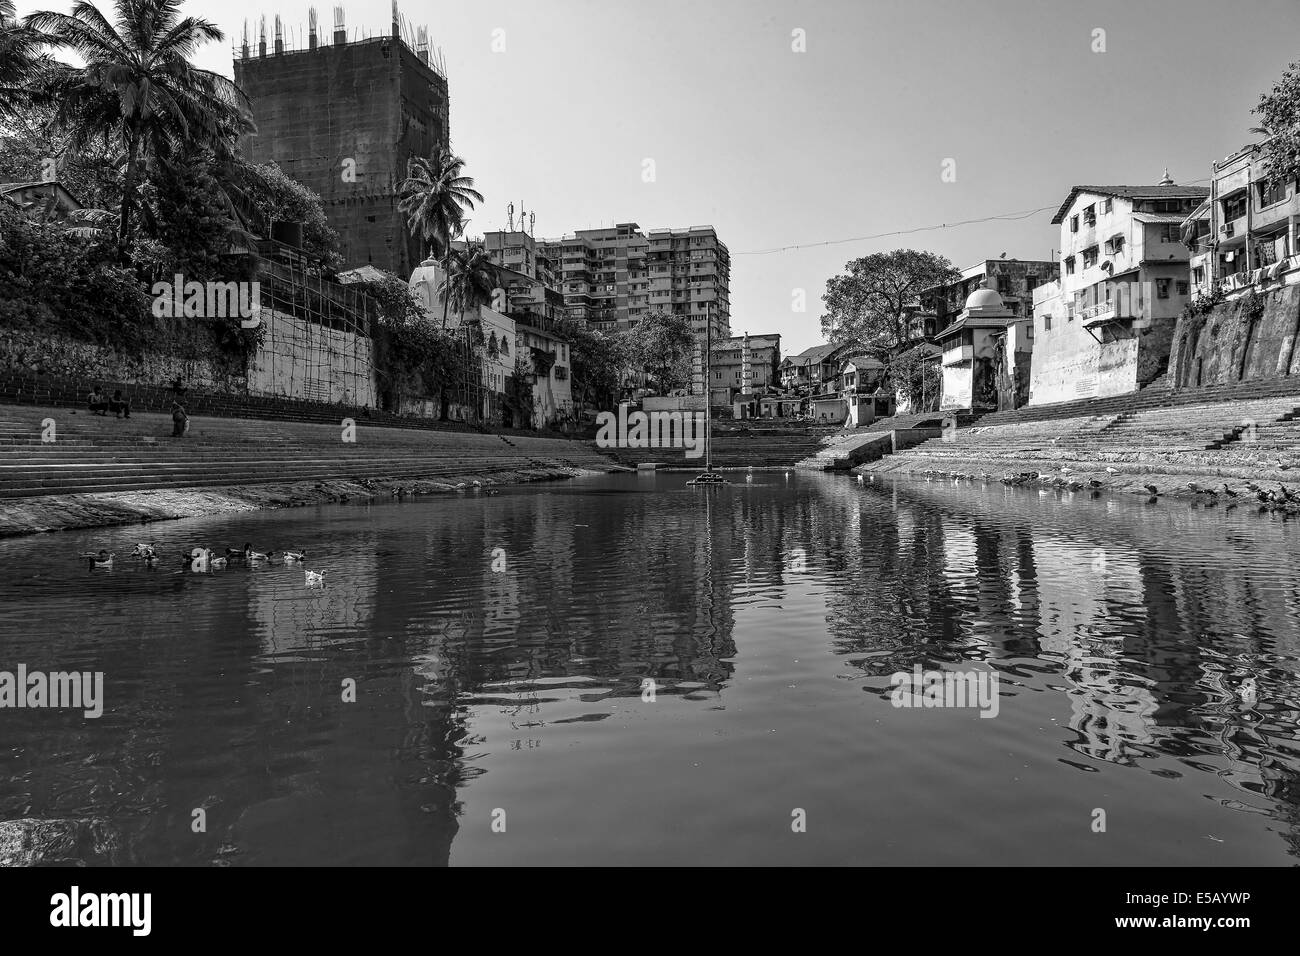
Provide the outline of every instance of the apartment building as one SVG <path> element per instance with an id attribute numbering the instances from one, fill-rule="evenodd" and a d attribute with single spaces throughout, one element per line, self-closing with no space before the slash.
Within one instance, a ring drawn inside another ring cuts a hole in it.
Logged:
<path id="1" fill-rule="evenodd" d="M 984 260 L 962 271 L 959 279 L 923 290 L 919 297 L 919 311 L 925 315 L 934 317 L 934 332 L 938 332 L 953 322 L 962 311 L 971 293 L 981 289 L 990 289 L 998 293 L 1005 308 L 1016 318 L 1032 315 L 1034 289 L 1039 285 L 1059 278 L 1060 263 L 1048 260 L 1026 260 L 1001 258 Z"/>
<path id="2" fill-rule="evenodd" d="M 1167 371 L 1175 323 L 1190 294 L 1189 250 L 1181 241 L 1181 224 L 1210 195 L 1207 187 L 1177 185 L 1166 175 L 1158 184 L 1146 186 L 1073 186 L 1051 222 L 1061 228 L 1060 278 L 1034 289 L 1034 329 L 1028 404 L 1043 404 L 1132 392 Z"/>
<path id="3" fill-rule="evenodd" d="M 1194 296 L 1220 289 L 1223 300 L 1209 312 L 1181 316 L 1175 335 L 1168 379 L 1173 387 L 1193 387 L 1255 379 L 1300 375 L 1300 319 L 1300 252 L 1297 248 L 1300 198 L 1296 183 L 1271 174 L 1262 144 L 1250 144 L 1212 165 L 1210 196 L 1183 223 L 1182 236 L 1191 249 L 1190 280 Z"/>
<path id="4" fill-rule="evenodd" d="M 628 222 L 605 228 L 578 231 L 561 239 L 540 240 L 539 253 L 553 265 L 557 287 L 563 295 L 566 315 L 603 331 L 629 328 L 647 313 L 658 311 L 686 318 L 700 339 L 706 337 L 705 311 L 711 316 L 715 341 L 730 336 L 729 282 L 730 278 L 730 254 L 712 226 L 653 230 L 646 235 L 636 223 Z"/>
<path id="5" fill-rule="evenodd" d="M 710 391 L 714 404 L 732 404 L 735 417 L 758 417 L 760 398 L 777 385 L 780 362 L 780 334 L 737 335 L 721 342 L 714 342 L 711 364 L 713 378 Z"/>
<path id="6" fill-rule="evenodd" d="M 1271 176 L 1260 144 L 1250 144 L 1212 165 L 1210 196 L 1192 212 L 1183 225 L 1182 236 L 1191 247 L 1190 276 L 1193 295 L 1208 291 L 1212 284 L 1220 282 L 1229 293 L 1289 277 L 1290 282 L 1300 282 L 1300 274 L 1286 261 L 1297 254 L 1297 224 L 1300 220 L 1300 199 L 1295 184 Z"/>
<path id="7" fill-rule="evenodd" d="M 509 314 L 555 320 L 566 316 L 563 295 L 559 292 L 553 263 L 538 247 L 536 240 L 528 232 L 500 230 L 486 233 L 482 240 L 485 249 L 499 268 L 499 277 L 505 297 L 504 308 Z"/>
<path id="8" fill-rule="evenodd" d="M 715 389 L 730 389 L 732 393 L 760 393 L 777 384 L 780 364 L 780 334 L 735 335 L 721 342 L 715 342 L 711 362 Z"/>

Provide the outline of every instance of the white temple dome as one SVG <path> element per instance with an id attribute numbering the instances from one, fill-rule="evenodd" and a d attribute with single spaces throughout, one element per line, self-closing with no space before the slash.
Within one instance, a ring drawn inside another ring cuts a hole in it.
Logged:
<path id="1" fill-rule="evenodd" d="M 1002 298 L 996 290 L 987 288 L 978 288 L 971 293 L 964 304 L 967 311 L 1000 310 L 1005 308 Z"/>

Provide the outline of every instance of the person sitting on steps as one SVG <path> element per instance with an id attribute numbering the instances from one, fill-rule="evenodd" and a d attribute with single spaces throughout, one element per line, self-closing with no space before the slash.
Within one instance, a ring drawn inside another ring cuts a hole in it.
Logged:
<path id="1" fill-rule="evenodd" d="M 117 418 L 130 418 L 130 403 L 123 395 L 122 390 L 115 390 L 113 397 L 108 403 L 108 411 L 112 411 Z"/>
<path id="2" fill-rule="evenodd" d="M 88 397 L 88 406 L 91 414 L 99 414 L 106 417 L 109 406 L 108 402 L 102 393 L 99 386 L 95 385 Z"/>
<path id="3" fill-rule="evenodd" d="M 189 419 L 183 406 L 175 400 L 172 405 L 173 430 L 172 437 L 183 437 L 188 432 L 189 424 Z"/>

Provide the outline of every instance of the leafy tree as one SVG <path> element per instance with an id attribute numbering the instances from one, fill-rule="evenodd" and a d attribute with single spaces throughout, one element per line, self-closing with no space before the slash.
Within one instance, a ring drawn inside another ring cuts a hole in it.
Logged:
<path id="1" fill-rule="evenodd" d="M 245 210 L 250 224 L 262 236 L 269 236 L 275 222 L 298 222 L 303 224 L 303 249 L 323 262 L 331 269 L 337 269 L 344 263 L 338 251 L 338 236 L 328 223 L 321 197 L 308 187 L 292 179 L 275 163 L 263 164 L 241 164 L 236 174 L 241 193 L 241 208 Z"/>
<path id="2" fill-rule="evenodd" d="M 0 117 L 0 182 L 20 182 L 41 181 L 47 178 L 49 161 L 54 161 L 56 178 L 84 205 L 91 208 L 116 209 L 120 201 L 122 177 L 118 152 L 107 138 L 100 137 L 84 142 L 80 150 L 70 149 L 70 134 L 58 129 L 54 122 L 55 112 L 52 106 L 29 104 L 20 113 Z"/>
<path id="3" fill-rule="evenodd" d="M 823 298 L 827 311 L 821 318 L 822 330 L 829 343 L 860 342 L 877 357 L 884 358 L 907 341 L 907 304 L 916 299 L 922 290 L 957 279 L 960 275 L 947 258 L 930 252 L 901 249 L 885 253 L 876 253 L 846 263 L 846 273 L 828 279 Z"/>
<path id="4" fill-rule="evenodd" d="M 530 379 L 534 372 L 530 363 L 520 355 L 516 357 L 513 372 L 507 379 L 503 403 L 511 415 L 513 427 L 528 429 L 533 428 L 533 389 Z"/>
<path id="5" fill-rule="evenodd" d="M 682 316 L 656 311 L 647 314 L 632 328 L 618 334 L 618 344 L 632 371 L 644 374 L 652 385 L 665 394 L 690 384 L 691 361 L 696 339 L 686 319 Z"/>
<path id="6" fill-rule="evenodd" d="M 620 339 L 589 329 L 585 325 L 567 321 L 561 324 L 560 332 L 568 339 L 569 347 L 571 389 L 578 409 L 591 405 L 599 409 L 610 409 L 615 404 L 619 387 L 620 371 L 627 363 L 621 344 Z"/>
<path id="7" fill-rule="evenodd" d="M 154 323 L 149 309 L 150 301 L 132 268 L 116 264 L 99 243 L 76 236 L 55 226 L 32 222 L 10 203 L 0 201 L 0 328 L 43 331 L 135 353 L 147 346 Z"/>
<path id="8" fill-rule="evenodd" d="M 46 10 L 29 15 L 25 23 L 40 32 L 45 43 L 76 52 L 84 65 L 58 64 L 49 71 L 43 94 L 57 102 L 56 123 L 71 134 L 71 147 L 79 150 L 83 142 L 108 135 L 125 153 L 118 231 L 118 252 L 124 259 L 135 232 L 135 214 L 141 201 L 140 188 L 149 159 L 175 159 L 198 148 L 211 148 L 215 163 L 222 166 L 233 158 L 237 135 L 253 129 L 248 101 L 233 81 L 217 73 L 195 67 L 188 59 L 202 43 L 222 40 L 224 35 L 211 21 L 179 15 L 180 0 L 115 0 L 116 23 L 110 23 L 89 0 L 77 0 L 70 15 Z"/>
<path id="9" fill-rule="evenodd" d="M 1270 92 L 1261 95 L 1259 104 L 1252 111 L 1259 118 L 1261 124 L 1251 132 L 1268 137 L 1263 147 L 1271 175 L 1289 182 L 1300 178 L 1300 64 L 1292 62 Z"/>
<path id="10" fill-rule="evenodd" d="M 942 387 L 942 376 L 939 364 L 934 359 L 933 348 L 923 344 L 893 356 L 887 368 L 887 380 L 889 385 L 908 396 L 913 411 L 932 411 L 938 408 Z"/>
<path id="11" fill-rule="evenodd" d="M 387 275 L 379 280 L 362 282 L 355 284 L 376 302 L 378 309 L 372 320 L 371 335 L 375 348 L 374 361 L 385 406 L 391 410 L 399 410 L 404 396 L 439 395 L 440 418 L 447 419 L 451 392 L 461 387 L 469 368 L 463 336 L 438 329 L 427 317 L 419 301 L 397 276 Z"/>
<path id="12" fill-rule="evenodd" d="M 150 177 L 151 183 L 145 191 L 141 211 L 145 232 L 166 251 L 160 270 L 163 277 L 178 273 L 196 281 L 218 280 L 225 281 L 243 277 L 230 275 L 228 254 L 233 241 L 248 238 L 237 221 L 230 216 L 226 196 L 201 157 L 175 162 L 161 161 Z"/>

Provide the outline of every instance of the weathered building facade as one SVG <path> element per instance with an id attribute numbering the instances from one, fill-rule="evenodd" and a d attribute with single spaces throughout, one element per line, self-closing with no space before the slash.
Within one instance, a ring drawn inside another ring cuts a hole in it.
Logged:
<path id="1" fill-rule="evenodd" d="M 1296 182 L 1271 176 L 1261 144 L 1250 144 L 1212 166 L 1211 196 L 1184 221 L 1181 234 L 1191 249 L 1190 280 L 1199 306 L 1187 310 L 1178 320 L 1168 378 L 1174 387 L 1191 387 L 1300 374 L 1300 351 L 1295 348 L 1300 332 L 1300 253 L 1297 249 L 1300 200 Z"/>
<path id="2" fill-rule="evenodd" d="M 921 291 L 919 298 L 919 312 L 935 317 L 934 332 L 941 330 L 956 319 L 971 294 L 980 289 L 992 289 L 998 293 L 1007 309 L 1016 317 L 1031 315 L 1034 289 L 1040 285 L 1059 278 L 1060 263 L 1047 260 L 1025 260 L 1000 258 L 985 260 L 961 271 L 960 279 Z"/>
<path id="3" fill-rule="evenodd" d="M 1034 325 L 1029 404 L 1042 404 L 1133 392 L 1167 371 L 1176 319 L 1189 298 L 1188 249 L 1181 241 L 1181 223 L 1209 195 L 1207 187 L 1177 186 L 1168 177 L 1154 186 L 1075 186 L 1051 221 L 1061 226 L 1061 270 L 1059 280 L 1039 287 L 1034 294 Z"/>

